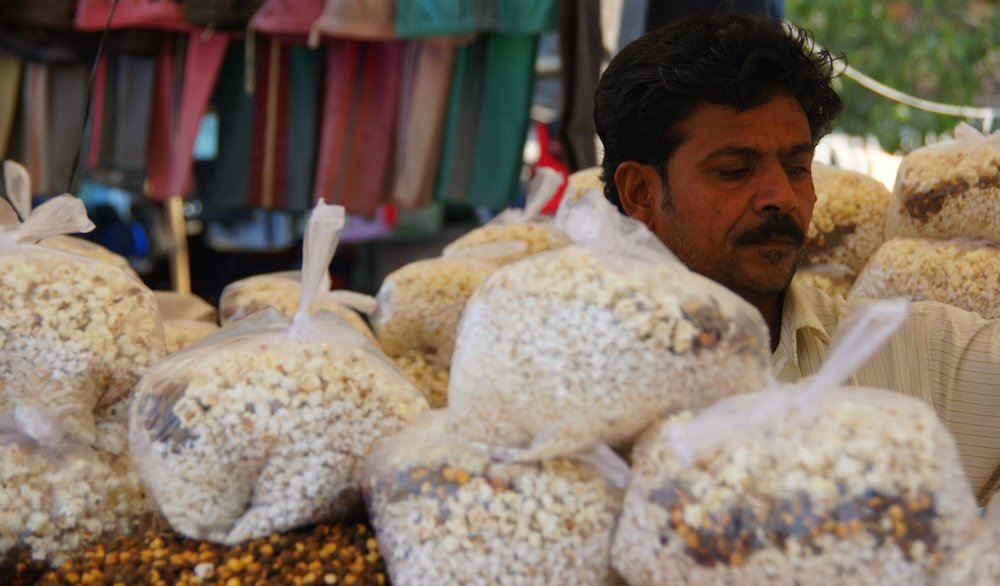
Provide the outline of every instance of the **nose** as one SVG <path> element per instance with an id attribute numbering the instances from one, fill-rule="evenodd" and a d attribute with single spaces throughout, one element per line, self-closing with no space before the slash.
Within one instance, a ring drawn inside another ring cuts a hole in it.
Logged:
<path id="1" fill-rule="evenodd" d="M 795 210 L 798 206 L 798 199 L 795 188 L 792 183 L 784 166 L 775 161 L 760 169 L 753 202 L 754 211 L 761 214 L 769 213 L 783 215 Z"/>

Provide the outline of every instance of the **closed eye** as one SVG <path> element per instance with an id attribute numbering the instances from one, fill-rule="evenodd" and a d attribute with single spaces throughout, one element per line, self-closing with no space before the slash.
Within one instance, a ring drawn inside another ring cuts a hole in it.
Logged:
<path id="1" fill-rule="evenodd" d="M 737 168 L 727 168 L 718 170 L 717 172 L 722 179 L 735 180 L 745 178 L 750 172 L 750 167 L 739 167 Z"/>

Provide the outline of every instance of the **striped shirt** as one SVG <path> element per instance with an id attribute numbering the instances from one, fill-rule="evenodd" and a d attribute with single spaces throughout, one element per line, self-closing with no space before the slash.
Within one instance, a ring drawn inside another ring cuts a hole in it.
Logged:
<path id="1" fill-rule="evenodd" d="M 987 320 L 974 313 L 936 302 L 912 303 L 911 314 L 890 340 L 861 368 L 850 377 L 850 384 L 894 390 L 923 400 L 932 405 L 953 434 L 967 476 L 981 503 L 1000 488 L 1000 320 Z M 793 382 L 818 371 L 840 320 L 862 301 L 847 301 L 839 297 L 832 297 L 810 286 L 794 283 L 785 291 L 779 345 L 772 357 L 771 368 L 779 380 Z"/>

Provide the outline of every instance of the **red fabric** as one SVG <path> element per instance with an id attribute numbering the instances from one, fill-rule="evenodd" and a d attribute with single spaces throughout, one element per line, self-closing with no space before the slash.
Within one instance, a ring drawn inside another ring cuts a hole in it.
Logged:
<path id="1" fill-rule="evenodd" d="M 386 193 L 394 136 L 403 59 L 403 44 L 399 42 L 369 42 L 332 40 L 327 43 L 327 69 L 322 131 L 314 198 L 345 206 L 348 212 L 371 217 Z"/>
<path id="2" fill-rule="evenodd" d="M 540 213 L 550 215 L 556 213 L 568 183 L 568 166 L 551 152 L 551 139 L 548 126 L 544 123 L 535 121 L 534 126 L 537 140 L 540 147 L 540 156 L 535 165 L 536 168 L 550 168 L 559 172 L 563 177 L 563 182 L 557 191 Z"/>
<path id="3" fill-rule="evenodd" d="M 301 36 L 308 35 L 314 23 L 323 14 L 324 6 L 324 0 L 266 0 L 251 20 L 251 27 L 257 32 L 269 35 L 292 35 Z"/>
<path id="4" fill-rule="evenodd" d="M 92 100 L 92 114 L 90 130 L 90 141 L 88 149 L 88 158 L 87 165 L 92 170 L 98 167 L 100 158 L 100 152 L 103 135 L 106 84 L 107 78 L 107 55 L 103 55 L 97 67 Z"/>
<path id="5" fill-rule="evenodd" d="M 287 208 L 287 187 L 289 116 L 290 70 L 291 53 L 289 48 L 278 40 L 266 40 L 258 44 L 256 67 L 257 84 L 255 89 L 253 141 L 251 148 L 251 172 L 248 187 L 248 203 L 251 207 L 274 208 Z M 276 67 L 271 62 L 271 50 L 280 51 Z"/>
<path id="6" fill-rule="evenodd" d="M 183 18 L 183 4 L 178 0 L 119 0 L 111 25 L 112 29 L 129 28 L 148 28 L 178 31 L 189 31 L 198 28 Z M 104 30 L 107 24 L 108 16 L 115 0 L 79 0 L 75 18 L 76 29 L 95 31 Z"/>
<path id="7" fill-rule="evenodd" d="M 165 42 L 158 59 L 156 86 L 151 125 L 148 168 L 151 199 L 161 201 L 176 195 L 185 196 L 189 194 L 192 175 L 193 148 L 201 120 L 205 113 L 229 42 L 228 36 L 221 34 L 204 35 L 196 33 L 190 35 L 183 64 L 177 63 L 173 41 Z M 175 75 L 178 67 L 183 67 L 182 88 L 176 88 Z"/>

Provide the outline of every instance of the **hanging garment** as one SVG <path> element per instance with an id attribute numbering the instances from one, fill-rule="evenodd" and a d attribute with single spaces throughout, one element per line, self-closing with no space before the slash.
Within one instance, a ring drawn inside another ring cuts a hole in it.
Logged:
<path id="1" fill-rule="evenodd" d="M 529 125 L 539 31 L 553 25 L 555 18 L 555 0 L 522 0 L 498 3 L 496 24 L 503 27 L 460 49 L 456 60 L 455 73 L 436 192 L 439 199 L 461 202 L 497 210 L 507 208 L 517 197 L 523 160 L 523 149 Z"/>
<path id="2" fill-rule="evenodd" d="M 317 19 L 322 15 L 324 7 L 324 0 L 265 0 L 262 6 L 255 14 L 251 20 L 250 27 L 257 33 L 268 35 L 281 35 L 304 36 L 308 35 Z"/>
<path id="3" fill-rule="evenodd" d="M 202 119 L 206 111 L 230 38 L 220 33 L 206 35 L 196 32 L 183 37 L 184 43 L 165 43 L 158 58 L 148 159 L 149 196 L 158 202 L 173 196 L 189 194 L 191 185 L 194 142 Z"/>
<path id="4" fill-rule="evenodd" d="M 595 143 L 596 130 L 593 119 L 594 95 L 600 75 L 602 62 L 605 58 L 600 22 L 600 0 L 559 0 L 559 52 L 561 60 L 560 74 L 562 89 L 562 100 L 558 134 L 569 169 L 573 171 L 595 166 L 597 162 Z"/>
<path id="5" fill-rule="evenodd" d="M 397 127 L 393 181 L 391 196 L 393 201 L 405 209 L 424 208 L 433 200 L 434 181 L 440 158 L 442 138 L 457 47 L 453 38 L 441 37 L 433 39 L 411 41 L 407 45 L 401 88 L 399 119 Z"/>
<path id="6" fill-rule="evenodd" d="M 15 117 L 18 106 L 21 87 L 22 67 L 22 62 L 19 58 L 0 51 L 0 160 L 6 159 Z"/>
<path id="7" fill-rule="evenodd" d="M 50 113 L 49 65 L 27 61 L 24 66 L 20 101 L 15 119 L 8 157 L 24 165 L 33 181 L 33 194 L 47 193 L 50 188 L 49 175 L 49 158 L 48 154 Z"/>
<path id="8" fill-rule="evenodd" d="M 495 28 L 497 4 L 521 0 L 459 0 L 444 2 L 437 0 L 396 0 L 396 26 L 398 35 L 403 38 L 467 35 Z"/>
<path id="9" fill-rule="evenodd" d="M 203 202 L 206 213 L 246 208 L 250 166 L 250 147 L 253 135 L 254 113 L 254 97 L 245 91 L 245 45 L 243 41 L 235 41 L 230 45 L 220 70 L 213 100 L 219 118 L 218 155 L 214 165 L 212 175 L 208 182 Z"/>
<path id="10" fill-rule="evenodd" d="M 345 206 L 347 212 L 371 217 L 388 189 L 387 178 L 393 146 L 404 44 L 397 41 L 372 42 L 339 40 L 327 41 L 326 81 L 319 155 L 317 162 L 315 193 L 314 198 Z"/>
<path id="11" fill-rule="evenodd" d="M 336 38 L 363 40 L 383 40 L 396 38 L 395 23 L 395 0 L 326 0 L 323 12 L 313 25 L 313 30 L 318 34 Z"/>
<path id="12" fill-rule="evenodd" d="M 291 45 L 277 39 L 264 39 L 258 42 L 257 83 L 254 99 L 254 116 L 248 199 L 248 206 L 304 211 L 311 207 L 319 129 L 317 123 L 321 115 L 321 95 L 323 79 L 323 51 L 300 45 Z"/>
<path id="13" fill-rule="evenodd" d="M 196 26 L 184 19 L 182 3 L 178 0 L 117 0 L 118 4 L 115 8 L 110 25 L 112 29 L 129 28 L 140 28 L 179 31 L 192 31 Z M 80 30 L 97 31 L 104 30 L 108 24 L 108 17 L 116 0 L 79 0 L 75 17 L 76 28 Z"/>
<path id="14" fill-rule="evenodd" d="M 83 130 L 86 117 L 86 100 L 90 67 L 83 64 L 72 65 L 51 65 L 49 72 L 50 97 L 49 95 L 50 115 L 49 134 L 46 139 L 49 145 L 49 153 L 47 186 L 52 193 L 69 192 L 72 188 L 70 177 L 75 161 L 82 151 Z"/>

